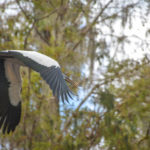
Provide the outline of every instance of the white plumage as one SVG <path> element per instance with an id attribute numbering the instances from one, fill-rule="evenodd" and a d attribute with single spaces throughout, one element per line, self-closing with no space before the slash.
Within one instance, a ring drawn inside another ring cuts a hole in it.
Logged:
<path id="1" fill-rule="evenodd" d="M 64 77 L 61 71 L 60 66 L 57 61 L 47 56 L 37 52 L 32 51 L 12 50 L 7 50 L 5 51 L 0 51 L 0 128 L 3 127 L 3 133 L 7 132 L 14 131 L 20 120 L 21 112 L 21 98 L 20 94 L 21 88 L 21 79 L 19 70 L 20 66 L 27 66 L 40 73 L 40 74 L 43 78 L 48 84 L 52 90 L 54 96 L 58 97 L 59 98 L 63 100 L 61 101 L 67 100 L 68 102 L 68 97 L 73 98 L 71 97 L 72 93 L 66 84 Z"/>
<path id="2" fill-rule="evenodd" d="M 13 50 L 13 52 L 21 53 L 24 57 L 31 59 L 37 63 L 42 65 L 45 66 L 50 67 L 51 66 L 55 66 L 60 67 L 60 64 L 59 66 L 58 62 L 51 58 L 43 54 L 33 51 L 27 51 L 17 50 Z"/>

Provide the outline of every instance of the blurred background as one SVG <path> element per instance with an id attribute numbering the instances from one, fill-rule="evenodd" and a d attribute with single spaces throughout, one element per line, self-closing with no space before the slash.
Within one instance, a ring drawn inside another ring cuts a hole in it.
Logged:
<path id="1" fill-rule="evenodd" d="M 21 121 L 13 134 L 7 135 L 0 134 L 0 149 L 3 150 L 149 150 L 150 144 L 150 42 L 150 0 L 144 0 L 54 0 L 0 0 L 0 50 L 11 50 L 16 49 L 37 51 L 56 59 L 60 64 L 64 73 L 71 79 L 78 84 L 77 88 L 72 85 L 69 86 L 77 96 L 68 103 L 58 102 L 52 95 L 51 91 L 46 83 L 42 79 L 39 74 L 27 68 L 21 68 L 22 82 L 22 95 L 23 103 Z"/>

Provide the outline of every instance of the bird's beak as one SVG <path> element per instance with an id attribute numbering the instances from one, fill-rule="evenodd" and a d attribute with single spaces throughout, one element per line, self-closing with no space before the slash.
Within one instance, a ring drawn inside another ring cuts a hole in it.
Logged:
<path id="1" fill-rule="evenodd" d="M 73 81 L 74 80 L 69 79 L 69 76 L 68 78 L 65 74 L 64 77 L 65 81 L 69 82 L 71 84 L 75 87 L 77 88 L 78 87 L 78 83 Z"/>

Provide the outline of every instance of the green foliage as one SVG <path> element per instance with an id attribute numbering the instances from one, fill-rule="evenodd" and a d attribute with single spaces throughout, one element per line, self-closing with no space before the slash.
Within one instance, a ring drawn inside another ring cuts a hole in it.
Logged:
<path id="1" fill-rule="evenodd" d="M 115 98 L 114 100 L 114 94 L 113 96 L 110 92 L 109 94 L 109 91 L 105 90 L 107 91 L 101 92 L 99 94 L 100 104 L 109 111 L 110 110 L 114 108 L 114 102 Z"/>
<path id="2" fill-rule="evenodd" d="M 134 18 L 139 15 L 143 25 L 147 23 L 149 12 L 149 2 L 137 0 L 135 3 L 128 1 L 123 1 L 119 0 L 115 1 L 110 0 L 108 2 L 96 0 L 29 0 L 13 0 L 0 3 L 0 49 L 22 49 L 35 50 L 47 55 L 59 61 L 63 72 L 79 85 L 83 87 L 82 90 L 76 89 L 71 85 L 72 90 L 80 93 L 79 97 L 82 97 L 79 101 L 74 100 L 67 103 L 63 104 L 53 97 L 51 91 L 46 83 L 42 79 L 39 74 L 27 68 L 21 68 L 22 84 L 22 114 L 21 121 L 14 133 L 7 135 L 1 135 L 0 142 L 0 149 L 31 150 L 91 150 L 95 148 L 102 150 L 149 150 L 150 144 L 150 140 L 149 136 L 150 130 L 150 72 L 149 59 L 146 55 L 142 60 L 137 61 L 130 59 L 125 59 L 125 48 L 134 42 L 130 38 L 137 38 L 136 45 L 142 49 L 149 49 L 149 43 L 148 39 L 149 31 L 149 27 L 145 30 L 147 38 L 132 36 L 125 31 L 134 26 Z M 13 7 L 16 7 L 16 13 L 12 14 L 6 12 Z M 121 60 L 119 56 L 123 56 Z M 85 95 L 84 99 L 82 95 Z"/>

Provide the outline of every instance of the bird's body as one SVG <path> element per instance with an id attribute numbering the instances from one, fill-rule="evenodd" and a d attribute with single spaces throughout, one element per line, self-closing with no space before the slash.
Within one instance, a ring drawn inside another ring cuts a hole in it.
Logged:
<path id="1" fill-rule="evenodd" d="M 20 72 L 19 70 L 20 66 L 27 66 L 40 73 L 40 74 L 50 87 L 52 89 L 53 95 L 57 97 L 62 99 L 63 101 L 66 100 L 68 101 L 68 97 L 72 98 L 71 97 L 71 92 L 67 85 L 66 84 L 58 62 L 51 58 L 47 56 L 37 52 L 32 51 L 12 50 L 7 50 L 5 51 L 0 51 L 0 129 L 3 125 L 3 133 L 7 132 L 14 131 L 20 120 L 21 112 L 21 98 L 20 94 L 21 88 L 21 79 Z"/>

